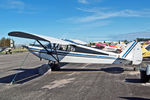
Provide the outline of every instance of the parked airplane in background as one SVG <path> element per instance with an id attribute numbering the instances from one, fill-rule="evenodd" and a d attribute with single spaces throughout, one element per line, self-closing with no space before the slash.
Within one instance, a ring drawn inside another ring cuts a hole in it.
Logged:
<path id="1" fill-rule="evenodd" d="M 12 52 L 11 51 L 13 47 L 14 49 L 14 45 L 13 40 L 10 40 L 10 46 L 0 47 L 0 52 L 5 52 L 6 54 L 9 53 L 11 54 Z"/>
<path id="2" fill-rule="evenodd" d="M 57 39 L 56 38 L 39 35 L 28 33 L 23 32 L 19 32 L 15 31 L 17 32 L 11 32 L 7 34 L 10 36 L 25 38 L 36 40 L 41 46 L 42 47 L 32 46 L 23 46 L 25 47 L 32 53 L 36 56 L 40 58 L 40 59 L 44 59 L 48 60 L 51 65 L 52 70 L 54 70 L 59 69 L 59 68 L 58 64 L 62 62 L 69 63 L 88 63 L 107 64 L 121 64 L 119 63 L 126 64 L 130 64 L 137 65 L 141 64 L 142 60 L 142 56 L 141 47 L 139 43 L 135 41 L 131 42 L 126 48 L 124 51 L 119 54 L 111 52 L 104 51 L 99 49 L 89 47 L 82 44 L 76 41 L 71 40 L 67 40 Z M 41 42 L 43 41 L 47 41 L 48 43 L 49 44 L 45 45 Z"/>
<path id="3" fill-rule="evenodd" d="M 117 43 L 119 44 L 113 46 L 108 43 L 99 43 L 97 44 L 96 44 L 95 48 L 101 49 L 105 51 L 111 52 L 120 53 L 124 50 L 126 45 L 125 44 L 121 44 Z"/>
<path id="4" fill-rule="evenodd" d="M 8 47 L 0 47 L 0 52 L 2 52 Z"/>
<path id="5" fill-rule="evenodd" d="M 143 45 L 142 48 L 143 59 L 146 60 L 150 60 L 150 45 Z"/>

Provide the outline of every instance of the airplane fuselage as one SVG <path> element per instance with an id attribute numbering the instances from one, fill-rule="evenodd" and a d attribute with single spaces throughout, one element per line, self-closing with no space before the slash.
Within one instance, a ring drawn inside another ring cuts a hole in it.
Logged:
<path id="1" fill-rule="evenodd" d="M 61 62 L 74 63 L 90 63 L 105 64 L 116 64 L 124 62 L 125 61 L 120 59 L 116 56 L 118 55 L 115 56 L 105 55 L 92 54 L 84 53 L 74 52 L 70 52 L 59 50 L 56 51 L 58 52 L 52 51 L 49 49 L 47 49 L 51 52 L 50 53 L 46 53 L 48 52 L 44 49 L 40 47 L 30 46 L 28 46 L 27 49 L 33 54 L 42 59 L 48 60 L 51 61 L 55 61 L 57 60 L 53 58 L 56 57 L 54 58 L 59 58 L 57 59 Z M 52 57 L 51 54 L 53 55 L 54 57 Z"/>

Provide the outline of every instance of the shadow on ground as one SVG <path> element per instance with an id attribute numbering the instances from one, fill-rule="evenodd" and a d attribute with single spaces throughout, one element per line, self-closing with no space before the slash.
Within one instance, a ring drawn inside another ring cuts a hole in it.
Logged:
<path id="1" fill-rule="evenodd" d="M 15 70 L 18 71 L 23 71 L 21 72 L 20 72 L 13 74 L 0 78 L 0 83 L 11 83 L 13 80 L 15 76 L 15 78 L 14 83 L 17 84 L 21 84 L 36 78 L 39 77 L 44 74 L 45 73 L 47 72 L 44 72 L 43 74 L 39 74 L 39 67 L 40 69 L 42 65 L 40 66 L 35 68 L 31 68 L 29 69 L 25 68 L 13 69 L 9 71 Z M 62 63 L 61 65 L 60 63 L 60 67 L 64 66 L 65 64 L 66 63 Z"/>
<path id="2" fill-rule="evenodd" d="M 128 100 L 150 100 L 150 98 L 146 98 L 136 97 L 120 97 L 120 98 Z"/>
<path id="3" fill-rule="evenodd" d="M 23 71 L 21 72 L 10 75 L 0 78 L 0 83 L 11 83 L 13 81 L 14 77 L 16 77 L 14 81 L 16 85 L 17 84 L 21 84 L 25 82 L 29 81 L 40 76 L 38 73 L 38 70 L 39 66 L 38 68 L 28 69 L 14 69 L 12 70 Z"/>
<path id="4" fill-rule="evenodd" d="M 82 72 L 87 71 L 102 71 L 113 74 L 119 74 L 124 72 L 124 69 L 120 67 L 111 67 L 107 68 L 96 69 L 86 68 L 82 69 L 78 68 L 79 69 L 75 68 L 66 68 L 59 70 L 62 71 L 72 71 L 76 72 L 77 71 L 84 71 Z"/>
<path id="5" fill-rule="evenodd" d="M 125 82 L 132 83 L 141 83 L 141 79 L 125 79 Z"/>
<path id="6" fill-rule="evenodd" d="M 21 72 L 20 72 L 10 75 L 0 78 L 0 83 L 11 83 L 14 78 L 15 77 L 16 77 L 14 81 L 15 81 L 15 84 L 21 84 L 23 83 L 31 80 L 41 76 L 41 74 L 39 74 L 39 70 L 38 69 L 42 66 L 39 66 L 39 67 L 27 69 L 26 68 L 12 69 L 18 71 L 23 71 Z M 88 68 L 83 69 L 79 69 L 65 68 L 60 69 L 60 71 L 104 71 L 108 73 L 117 74 L 121 73 L 123 72 L 123 68 L 117 67 L 112 67 L 108 68 L 94 69 L 86 69 Z M 62 67 L 68 63 L 63 63 L 59 65 L 61 66 L 59 67 Z M 17 73 L 17 77 L 16 75 Z"/>

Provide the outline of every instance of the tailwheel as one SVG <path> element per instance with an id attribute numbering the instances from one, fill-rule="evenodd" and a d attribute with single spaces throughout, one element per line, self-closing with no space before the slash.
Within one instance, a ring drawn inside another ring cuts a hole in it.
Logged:
<path id="1" fill-rule="evenodd" d="M 59 63 L 53 61 L 49 61 L 49 63 L 48 63 L 50 66 L 52 71 L 56 71 L 60 70 L 60 68 Z"/>

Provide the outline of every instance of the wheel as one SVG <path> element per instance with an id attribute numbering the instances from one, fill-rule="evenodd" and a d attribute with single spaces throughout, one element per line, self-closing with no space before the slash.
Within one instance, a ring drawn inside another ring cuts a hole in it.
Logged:
<path id="1" fill-rule="evenodd" d="M 60 70 L 59 64 L 53 64 L 52 63 L 51 68 L 52 71 L 56 71 Z"/>
<path id="2" fill-rule="evenodd" d="M 50 61 L 49 62 L 48 64 L 50 65 L 52 71 L 56 71 L 60 70 L 60 68 L 59 63 L 54 62 Z"/>

